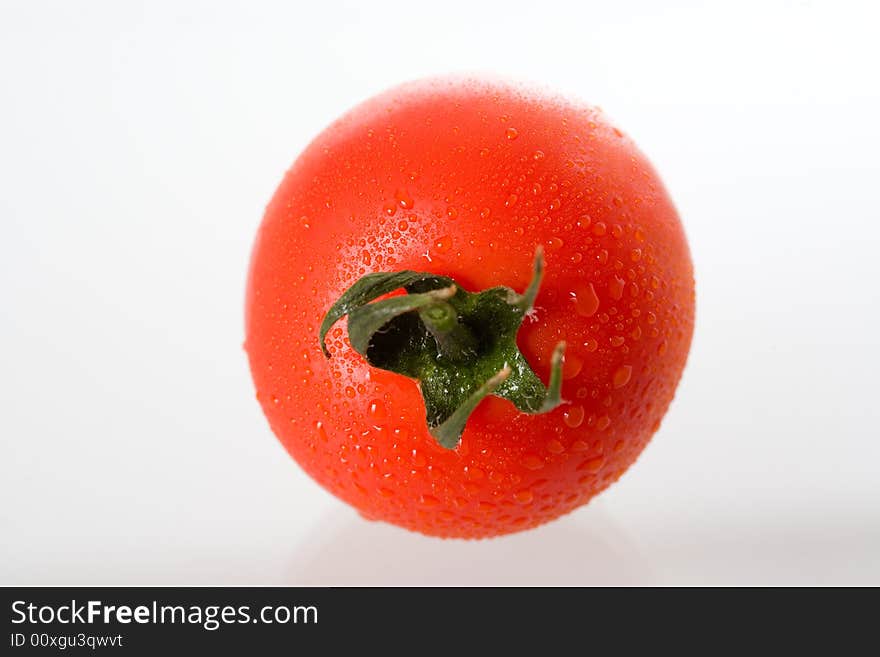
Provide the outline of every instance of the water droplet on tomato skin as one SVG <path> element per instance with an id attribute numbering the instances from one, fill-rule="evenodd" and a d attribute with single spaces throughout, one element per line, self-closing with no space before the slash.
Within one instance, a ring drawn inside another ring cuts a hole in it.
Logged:
<path id="1" fill-rule="evenodd" d="M 541 469 L 546 465 L 543 459 L 537 456 L 532 454 L 528 454 L 521 460 L 521 464 L 527 469 L 532 470 L 537 470 Z"/>
<path id="2" fill-rule="evenodd" d="M 422 495 L 420 499 L 420 503 L 426 507 L 431 508 L 435 507 L 439 505 L 440 501 L 439 499 L 431 495 Z"/>
<path id="3" fill-rule="evenodd" d="M 630 381 L 632 373 L 632 366 L 628 365 L 623 365 L 614 372 L 612 379 L 612 384 L 615 389 L 624 387 Z"/>
<path id="4" fill-rule="evenodd" d="M 401 208 L 406 209 L 412 209 L 414 206 L 414 201 L 407 191 L 402 189 L 398 189 L 395 194 L 395 199 Z"/>
<path id="5" fill-rule="evenodd" d="M 586 286 L 580 287 L 571 292 L 570 295 L 575 305 L 576 312 L 583 317 L 589 317 L 595 314 L 599 308 L 600 302 L 599 298 L 592 283 L 588 283 Z"/>
<path id="6" fill-rule="evenodd" d="M 603 222 L 597 222 L 593 225 L 592 230 L 593 235 L 597 236 L 601 236 L 605 235 L 607 231 L 607 225 Z"/>
<path id="7" fill-rule="evenodd" d="M 505 132 L 505 135 L 508 140 L 515 140 L 519 134 L 517 129 L 513 127 L 508 127 Z"/>
<path id="8" fill-rule="evenodd" d="M 435 241 L 434 246 L 435 250 L 442 253 L 448 251 L 451 247 L 452 241 L 450 236 L 446 235 L 439 238 Z"/>
<path id="9" fill-rule="evenodd" d="M 563 240 L 555 236 L 550 238 L 546 241 L 547 251 L 556 251 L 560 249 L 564 244 Z"/>
<path id="10" fill-rule="evenodd" d="M 565 452 L 565 447 L 559 440 L 553 439 L 547 442 L 546 450 L 552 454 L 558 455 Z"/>
<path id="11" fill-rule="evenodd" d="M 619 300 L 622 298 L 624 289 L 626 284 L 624 280 L 616 276 L 615 275 L 609 283 L 608 290 L 609 296 L 614 300 Z"/>
<path id="12" fill-rule="evenodd" d="M 477 481 L 482 479 L 485 475 L 484 471 L 477 467 L 468 467 L 466 473 L 467 477 L 472 480 Z"/>
<path id="13" fill-rule="evenodd" d="M 522 489 L 524 490 L 516 491 L 513 495 L 514 499 L 520 504 L 528 504 L 532 502 L 534 498 L 534 492 L 530 489 Z"/>
<path id="14" fill-rule="evenodd" d="M 586 460 L 577 467 L 576 470 L 581 471 L 585 471 L 594 474 L 599 472 L 604 464 L 605 460 L 604 456 L 600 455 L 593 457 Z"/>
<path id="15" fill-rule="evenodd" d="M 491 212 L 490 208 L 486 207 L 487 208 L 483 208 L 480 212 L 480 215 L 481 219 L 488 219 L 491 214 Z"/>
<path id="16" fill-rule="evenodd" d="M 383 403 L 379 400 L 374 400 L 370 402 L 368 410 L 369 415 L 371 419 L 376 420 L 381 420 L 386 418 L 387 414 Z"/>
<path id="17" fill-rule="evenodd" d="M 608 415 L 604 415 L 598 419 L 596 423 L 596 427 L 599 431 L 603 431 L 609 427 L 611 423 L 611 419 Z"/>
<path id="18" fill-rule="evenodd" d="M 581 372 L 583 365 L 583 359 L 570 351 L 564 355 L 565 357 L 563 363 L 563 380 L 569 380 L 575 378 Z"/>
<path id="19" fill-rule="evenodd" d="M 576 405 L 565 409 L 563 413 L 563 420 L 566 425 L 571 428 L 577 428 L 582 424 L 585 416 L 585 412 L 582 406 Z"/>

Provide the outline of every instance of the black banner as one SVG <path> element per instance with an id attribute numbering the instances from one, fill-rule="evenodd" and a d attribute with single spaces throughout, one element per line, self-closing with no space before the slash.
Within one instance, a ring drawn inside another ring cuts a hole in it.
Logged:
<path id="1" fill-rule="evenodd" d="M 421 653 L 425 648 L 449 650 L 469 655 L 478 647 L 494 655 L 511 646 L 540 654 L 567 646 L 581 652 L 604 646 L 625 646 L 637 638 L 655 647 L 702 646 L 712 655 L 716 646 L 751 645 L 758 636 L 764 649 L 776 639 L 786 649 L 809 628 L 811 641 L 819 641 L 823 632 L 833 627 L 834 609 L 840 612 L 846 607 L 810 603 L 811 596 L 782 591 L 730 591 L 690 590 L 681 595 L 667 591 L 627 589 L 295 588 L 6 588 L 2 590 L 6 633 L 2 640 L 2 654 L 161 654 L 207 654 L 209 650 L 235 654 L 294 654 L 303 650 L 332 655 L 343 649 L 369 655 Z M 865 611 L 841 614 L 848 626 L 847 637 L 852 637 Z"/>

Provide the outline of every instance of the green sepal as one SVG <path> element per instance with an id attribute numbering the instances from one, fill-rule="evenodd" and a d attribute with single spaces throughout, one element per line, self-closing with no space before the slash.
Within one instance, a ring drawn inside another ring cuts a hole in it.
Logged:
<path id="1" fill-rule="evenodd" d="M 516 336 L 524 318 L 532 310 L 543 272 L 543 255 L 539 248 L 535 259 L 533 280 L 522 296 L 508 287 L 495 287 L 476 293 L 467 292 L 448 277 L 410 271 L 370 274 L 358 280 L 329 310 L 320 328 L 321 347 L 329 358 L 324 342 L 326 334 L 336 321 L 347 315 L 351 346 L 373 366 L 417 379 L 425 403 L 427 427 L 442 446 L 453 449 L 460 440 L 467 418 L 483 398 L 491 394 L 510 400 L 520 412 L 535 414 L 548 412 L 562 403 L 561 390 L 564 343 L 559 343 L 553 352 L 549 385 L 545 387 L 516 346 Z M 408 294 L 375 300 L 402 287 Z"/>

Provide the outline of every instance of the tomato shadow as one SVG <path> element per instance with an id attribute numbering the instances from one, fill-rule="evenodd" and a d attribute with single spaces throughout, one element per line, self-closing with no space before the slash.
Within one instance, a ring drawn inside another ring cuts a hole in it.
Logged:
<path id="1" fill-rule="evenodd" d="M 444 540 L 422 536 L 382 523 L 366 521 L 353 512 L 340 509 L 324 519 L 298 550 L 285 574 L 286 582 L 292 585 L 364 586 L 457 585 L 497 586 L 512 585 L 585 586 L 649 584 L 657 580 L 633 541 L 596 502 L 566 517 L 537 529 L 495 539 L 478 541 Z"/>

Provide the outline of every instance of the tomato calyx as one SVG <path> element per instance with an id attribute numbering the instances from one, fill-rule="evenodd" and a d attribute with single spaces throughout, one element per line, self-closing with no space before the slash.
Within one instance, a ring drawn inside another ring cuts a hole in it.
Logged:
<path id="1" fill-rule="evenodd" d="M 428 273 L 409 271 L 372 273 L 358 279 L 329 309 L 320 328 L 320 345 L 326 357 L 331 357 L 325 343 L 327 331 L 343 317 L 347 316 L 350 344 L 372 366 L 417 379 L 425 404 L 428 429 L 441 446 L 451 449 L 458 445 L 468 418 L 482 399 L 491 394 L 510 400 L 519 411 L 531 414 L 546 413 L 561 404 L 562 367 L 565 345 L 562 341 L 554 349 L 548 386 L 544 386 L 516 345 L 516 335 L 526 315 L 532 311 L 543 273 L 543 253 L 539 246 L 535 257 L 532 281 L 522 295 L 503 285 L 475 293 L 465 291 L 451 278 Z M 407 294 L 376 300 L 402 287 Z"/>

